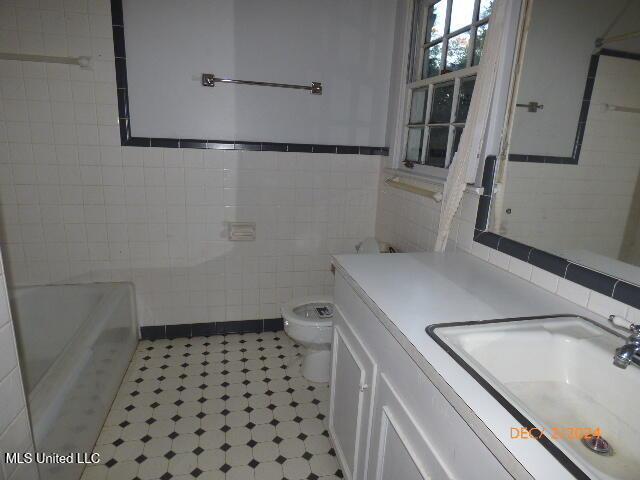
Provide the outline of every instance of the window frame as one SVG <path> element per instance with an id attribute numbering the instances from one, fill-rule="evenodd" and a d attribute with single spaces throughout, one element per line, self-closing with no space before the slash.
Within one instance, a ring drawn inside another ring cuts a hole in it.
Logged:
<path id="1" fill-rule="evenodd" d="M 463 78 L 477 76 L 479 69 L 478 65 L 472 65 L 475 47 L 477 29 L 489 22 L 491 15 L 477 21 L 481 0 L 474 0 L 472 22 L 454 31 L 444 34 L 434 41 L 425 42 L 428 19 L 426 13 L 430 7 L 439 1 L 446 2 L 445 32 L 449 30 L 453 0 L 411 0 L 405 21 L 405 36 L 404 68 L 405 76 L 399 90 L 398 115 L 396 119 L 395 145 L 393 163 L 393 168 L 431 178 L 440 182 L 446 181 L 452 157 L 450 151 L 454 136 L 451 131 L 455 126 L 464 124 L 454 122 L 457 107 L 460 84 Z M 421 160 L 426 156 L 429 137 L 428 132 L 429 118 L 432 102 L 432 94 L 434 85 L 454 81 L 453 102 L 450 123 L 441 125 L 448 125 L 449 131 L 447 142 L 447 155 L 445 168 L 418 163 L 409 164 L 406 160 L 407 144 L 410 122 L 411 99 L 414 91 L 425 88 L 428 90 L 428 95 L 424 121 L 421 125 L 424 129 L 422 141 Z M 428 48 L 439 43 L 442 45 L 441 54 L 441 65 L 445 67 L 449 39 L 467 31 L 471 34 L 467 50 L 467 62 L 464 68 L 431 77 L 415 79 L 416 75 L 422 77 L 424 55 Z"/>
<path id="2" fill-rule="evenodd" d="M 415 88 L 410 83 L 407 95 L 408 104 L 403 124 L 405 132 L 403 139 L 403 151 L 400 163 L 404 168 L 410 171 L 446 179 L 447 173 L 452 160 L 451 149 L 454 138 L 453 130 L 457 127 L 465 126 L 466 122 L 456 122 L 460 90 L 460 86 L 463 80 L 470 77 L 477 77 L 478 67 L 470 67 L 446 74 L 415 82 Z M 413 168 L 406 165 L 406 153 L 409 130 L 417 127 L 422 128 L 424 132 L 422 142 L 421 159 L 426 159 L 431 127 L 448 127 L 449 131 L 447 141 L 447 152 L 445 160 L 445 167 L 440 167 L 419 163 L 414 163 Z M 449 121 L 445 123 L 431 123 L 430 118 L 433 102 L 433 91 L 439 84 L 445 84 L 453 82 L 454 88 L 452 95 L 452 103 Z M 412 93 L 422 89 L 427 89 L 427 96 L 424 121 L 420 123 L 410 123 Z"/>

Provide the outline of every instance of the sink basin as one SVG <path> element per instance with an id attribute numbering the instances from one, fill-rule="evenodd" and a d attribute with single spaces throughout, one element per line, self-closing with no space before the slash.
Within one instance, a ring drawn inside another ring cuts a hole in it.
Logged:
<path id="1" fill-rule="evenodd" d="M 572 316 L 507 319 L 432 325 L 426 331 L 516 418 L 511 436 L 516 441 L 539 441 L 577 478 L 620 479 L 638 479 L 640 475 L 640 456 L 637 452 L 640 444 L 640 416 L 637 408 L 640 391 L 640 369 L 634 361 L 626 370 L 613 365 L 614 349 L 624 344 L 624 336 L 585 318 Z M 605 439 L 611 449 L 608 453 L 596 453 L 583 444 L 582 438 L 588 432 Z M 532 431 L 534 439 L 524 439 L 521 426 Z"/>

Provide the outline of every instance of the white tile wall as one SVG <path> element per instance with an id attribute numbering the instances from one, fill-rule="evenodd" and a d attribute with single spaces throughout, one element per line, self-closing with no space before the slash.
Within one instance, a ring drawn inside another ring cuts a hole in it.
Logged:
<path id="1" fill-rule="evenodd" d="M 5 279 L 1 257 L 0 258 L 0 407 L 0 452 L 33 452 L 34 450 L 18 358 L 14 332 L 10 313 Z M 0 460 L 0 480 L 38 479 L 38 474 L 34 464 L 26 465 L 4 464 L 4 454 Z"/>
<path id="2" fill-rule="evenodd" d="M 0 61 L 0 214 L 4 224 L 0 233 L 10 284 L 134 280 L 142 325 L 267 318 L 279 315 L 279 304 L 296 295 L 330 291 L 329 254 L 351 252 L 358 241 L 374 233 L 377 186 L 380 157 L 369 156 L 254 152 L 232 152 L 120 147 L 117 123 L 117 103 L 108 0 L 40 1 L 4 0 L 0 17 L 0 51 L 65 55 L 90 55 L 95 59 L 93 72 L 63 65 Z M 229 242 L 224 238 L 227 221 L 257 221 L 257 242 Z"/>
<path id="3" fill-rule="evenodd" d="M 378 211 L 376 225 L 376 234 L 379 239 L 392 245 L 397 249 L 403 251 L 428 251 L 433 249 L 436 240 L 440 210 L 440 204 L 429 198 L 419 196 L 410 192 L 399 190 L 385 184 L 384 180 L 390 176 L 383 172 L 381 176 L 378 203 Z M 403 179 L 407 183 L 418 184 L 410 180 Z"/>
<path id="4" fill-rule="evenodd" d="M 373 234 L 380 157 L 368 156 L 127 148 L 94 146 L 81 149 L 65 146 L 65 156 L 56 155 L 46 163 L 10 156 L 2 166 L 8 171 L 0 190 L 2 196 L 3 234 L 12 284 L 125 280 L 134 280 L 143 325 L 278 317 L 279 304 L 294 296 L 330 291 L 329 254 L 352 251 L 359 240 Z M 256 221 L 258 239 L 254 242 L 228 242 L 225 229 L 228 221 Z"/>
<path id="5" fill-rule="evenodd" d="M 391 177 L 389 173 L 382 171 L 380 178 L 376 223 L 376 236 L 381 240 L 387 242 L 402 251 L 428 251 L 433 250 L 437 236 L 441 205 L 432 199 L 394 188 L 384 183 L 385 179 Z M 473 194 L 466 194 L 452 225 L 449 240 L 449 249 L 457 247 L 470 252 L 471 247 L 479 197 Z M 403 177 L 401 181 L 418 186 L 425 185 L 417 179 Z M 390 167 L 390 158 L 386 158 L 385 164 Z M 434 188 L 434 184 L 429 184 L 428 188 Z"/>
<path id="6" fill-rule="evenodd" d="M 512 210 L 511 215 L 504 215 L 504 235 L 544 250 L 562 252 L 576 248 L 589 250 L 607 256 L 618 258 L 629 217 L 634 191 L 640 178 L 640 116 L 636 114 L 603 110 L 603 103 L 625 106 L 640 105 L 640 62 L 601 55 L 599 63 L 582 149 L 578 165 L 562 165 L 510 162 L 504 207 Z"/>

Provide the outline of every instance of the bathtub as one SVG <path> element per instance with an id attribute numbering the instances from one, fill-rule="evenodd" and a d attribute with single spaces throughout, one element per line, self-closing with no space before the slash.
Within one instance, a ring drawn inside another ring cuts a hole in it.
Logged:
<path id="1" fill-rule="evenodd" d="M 91 452 L 138 342 L 132 284 L 125 283 L 91 284 L 20 287 L 10 290 L 10 296 L 19 349 L 20 359 L 36 450 L 51 453 Z M 39 465 L 41 480 L 72 480 L 80 478 L 83 465 L 49 465 Z"/>

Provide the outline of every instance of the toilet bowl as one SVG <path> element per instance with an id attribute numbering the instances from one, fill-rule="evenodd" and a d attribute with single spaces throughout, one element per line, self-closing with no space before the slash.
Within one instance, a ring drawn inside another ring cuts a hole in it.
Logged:
<path id="1" fill-rule="evenodd" d="M 314 295 L 296 298 L 282 307 L 282 315 L 284 322 L 284 329 L 286 334 L 295 341 L 307 348 L 303 358 L 301 372 L 306 379 L 313 382 L 328 382 L 330 375 L 332 331 L 334 310 L 333 298 L 329 295 Z M 381 253 L 381 246 L 374 238 L 367 238 L 356 247 L 357 253 Z"/>
<path id="2" fill-rule="evenodd" d="M 285 333 L 291 338 L 306 348 L 302 363 L 302 375 L 307 379 L 313 382 L 327 382 L 329 378 L 332 334 L 332 320 L 334 312 L 333 300 L 331 296 L 325 295 L 314 295 L 316 296 L 299 297 L 287 303 L 282 309 Z"/>

